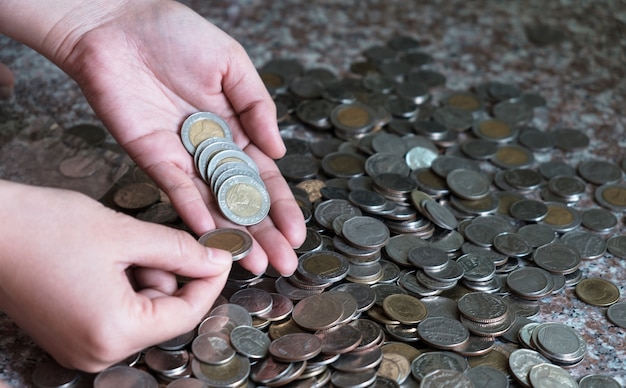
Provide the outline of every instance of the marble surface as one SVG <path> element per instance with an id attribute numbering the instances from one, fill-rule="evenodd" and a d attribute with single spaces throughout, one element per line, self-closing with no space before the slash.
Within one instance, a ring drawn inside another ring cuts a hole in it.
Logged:
<path id="1" fill-rule="evenodd" d="M 466 90 L 482 82 L 493 81 L 512 83 L 525 91 L 537 93 L 546 99 L 548 107 L 537 113 L 532 124 L 541 129 L 572 128 L 583 131 L 591 140 L 589 148 L 565 155 L 558 151 L 548 157 L 565 158 L 574 164 L 582 160 L 597 159 L 620 162 L 626 154 L 626 117 L 623 113 L 626 95 L 626 2 L 605 0 L 579 0 L 506 2 L 482 0 L 471 2 L 458 0 L 442 1 L 369 0 L 356 2 L 344 0 L 294 0 L 276 1 L 246 0 L 209 2 L 188 0 L 184 2 L 241 42 L 257 67 L 274 58 L 298 59 L 305 67 L 326 67 L 341 75 L 346 75 L 351 63 L 363 59 L 362 51 L 370 47 L 383 44 L 395 35 L 407 35 L 419 40 L 423 51 L 433 56 L 432 68 L 447 76 L 446 86 L 434 91 L 434 100 L 453 90 Z M 79 123 L 99 123 L 74 82 L 38 54 L 16 42 L 0 36 L 0 61 L 10 66 L 16 74 L 15 94 L 9 101 L 0 102 L 0 145 L 7 147 L 24 128 L 49 128 L 50 119 L 62 128 Z M 588 343 L 587 358 L 569 372 L 577 378 L 589 374 L 603 374 L 616 378 L 622 385 L 626 384 L 626 331 L 610 323 L 605 316 L 606 309 L 587 305 L 577 298 L 572 288 L 544 300 L 539 321 L 561 322 L 576 328 Z M 0 377 L 15 386 L 29 386 L 32 370 L 47 356 L 5 316 L 0 315 Z M 585 277 L 601 277 L 612 281 L 619 286 L 623 302 L 626 298 L 626 261 L 606 253 L 601 259 L 584 262 L 581 269 Z M 528 39 L 527 28 L 548 25 L 560 38 L 546 46 L 534 43 Z M 29 182 L 29 176 L 7 174 L 7 166 L 0 166 L 0 176 Z M 624 214 L 616 214 L 619 218 L 619 228 L 615 233 L 625 234 Z M 583 201 L 593 202 L 588 192 Z"/>

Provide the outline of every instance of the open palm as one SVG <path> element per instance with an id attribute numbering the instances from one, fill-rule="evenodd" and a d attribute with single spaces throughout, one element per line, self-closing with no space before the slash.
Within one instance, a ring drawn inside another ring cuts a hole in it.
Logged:
<path id="1" fill-rule="evenodd" d="M 228 35 L 183 5 L 173 2 L 149 3 L 129 2 L 130 6 L 122 14 L 82 35 L 66 58 L 57 58 L 57 63 L 78 82 L 91 105 L 112 134 L 139 166 L 145 170 L 170 197 L 179 214 L 195 233 L 200 234 L 216 227 L 232 226 L 218 211 L 206 185 L 195 171 L 192 158 L 182 145 L 179 134 L 181 122 L 190 114 L 197 111 L 210 111 L 223 117 L 231 127 L 235 141 L 258 165 L 269 192 L 272 206 L 269 218 L 249 229 L 257 243 L 243 264 L 254 273 L 262 272 L 268 261 L 283 274 L 291 273 L 295 268 L 294 246 L 298 246 L 304 238 L 304 225 L 302 216 L 286 184 L 272 159 L 283 156 L 284 147 L 276 125 L 274 105 L 244 49 Z"/>

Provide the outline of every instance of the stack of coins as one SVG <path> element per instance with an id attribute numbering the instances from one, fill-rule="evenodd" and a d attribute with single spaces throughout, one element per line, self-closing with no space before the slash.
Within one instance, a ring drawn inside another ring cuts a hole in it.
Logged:
<path id="1" fill-rule="evenodd" d="M 217 203 L 223 215 L 231 221 L 237 224 L 247 226 L 259 223 L 268 215 L 270 206 L 270 198 L 264 183 L 260 177 L 258 168 L 254 161 L 237 146 L 233 140 L 231 130 L 224 120 L 215 114 L 207 112 L 198 112 L 191 115 L 183 122 L 181 130 L 181 137 L 183 144 L 187 150 L 194 158 L 195 165 L 200 176 L 211 188 Z"/>

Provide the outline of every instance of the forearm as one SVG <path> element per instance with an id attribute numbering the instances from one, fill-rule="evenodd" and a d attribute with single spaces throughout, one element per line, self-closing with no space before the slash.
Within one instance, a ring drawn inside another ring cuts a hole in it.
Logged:
<path id="1" fill-rule="evenodd" d="M 0 0 L 0 32 L 31 47 L 57 64 L 67 57 L 76 43 L 84 33 L 105 22 L 113 19 L 123 13 L 128 0 L 92 0 L 88 1 L 68 0 Z"/>

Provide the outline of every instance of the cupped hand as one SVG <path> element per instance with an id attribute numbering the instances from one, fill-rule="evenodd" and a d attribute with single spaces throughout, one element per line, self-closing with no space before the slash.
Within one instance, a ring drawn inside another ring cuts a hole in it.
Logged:
<path id="1" fill-rule="evenodd" d="M 192 158 L 182 145 L 179 134 L 182 121 L 190 114 L 197 111 L 210 111 L 223 117 L 232 129 L 235 142 L 254 159 L 268 188 L 271 200 L 270 216 L 259 224 L 248 228 L 256 242 L 254 249 L 242 263 L 252 272 L 261 273 L 269 261 L 281 273 L 290 275 L 296 267 L 296 257 L 292 249 L 301 244 L 305 236 L 303 217 L 288 187 L 272 159 L 281 157 L 285 150 L 276 123 L 275 106 L 243 47 L 228 35 L 182 4 L 171 1 L 133 1 L 107 18 L 100 18 L 98 24 L 71 42 L 71 49 L 62 46 L 53 60 L 77 81 L 95 111 L 113 135 L 140 167 L 146 171 L 168 195 L 185 223 L 198 235 L 217 227 L 234 226 L 218 212 L 208 188 L 196 172 Z"/>
<path id="2" fill-rule="evenodd" d="M 88 371 L 98 371 L 138 351 L 193 329 L 210 309 L 225 284 L 232 260 L 228 252 L 202 247 L 189 233 L 141 221 L 114 211 L 79 193 L 56 189 L 40 188 L 0 181 L 0 214 L 4 223 L 9 226 L 0 235 L 0 309 L 6 313 L 40 345 L 63 365 Z M 193 278 L 179 289 L 175 274 Z"/>

